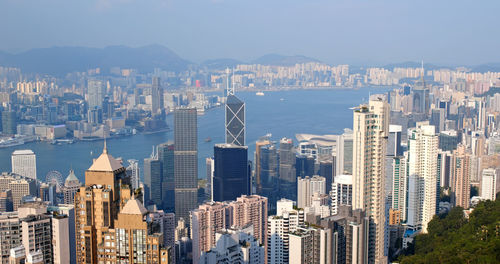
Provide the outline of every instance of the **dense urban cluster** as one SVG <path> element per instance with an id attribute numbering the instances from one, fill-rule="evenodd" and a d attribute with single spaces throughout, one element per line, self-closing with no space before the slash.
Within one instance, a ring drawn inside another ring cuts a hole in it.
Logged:
<path id="1" fill-rule="evenodd" d="M 17 150 L 12 153 L 12 171 L 0 174 L 0 263 L 7 263 L 256 263 L 279 264 L 388 263 L 399 259 L 405 263 L 423 263 L 433 258 L 429 246 L 447 242 L 446 236 L 466 237 L 452 234 L 454 230 L 466 230 L 486 247 L 498 246 L 498 203 L 492 203 L 500 190 L 500 73 L 480 73 L 461 68 L 428 70 L 421 68 L 369 68 L 361 73 L 350 73 L 348 65 L 330 66 L 319 63 L 306 63 L 290 66 L 238 65 L 232 70 L 196 70 L 180 73 L 157 71 L 143 75 L 131 69 L 112 68 L 104 74 L 98 69 L 69 74 L 62 78 L 25 75 L 16 68 L 0 68 L 0 93 L 3 145 L 7 147 L 31 140 L 50 140 L 56 143 L 75 140 L 92 140 L 141 132 L 145 133 L 166 129 L 165 115 L 172 114 L 174 139 L 154 147 L 152 156 L 145 159 L 142 173 L 137 160 L 122 160 L 109 154 L 105 140 L 101 155 L 90 164 L 81 183 L 71 169 L 65 181 L 59 172 L 49 173 L 44 181 L 37 177 L 36 154 L 30 150 Z M 265 134 L 255 143 L 254 159 L 249 159 L 246 130 L 245 102 L 238 97 L 234 89 L 260 91 L 296 88 L 354 88 L 368 85 L 395 86 L 388 93 L 371 95 L 368 101 L 352 109 L 353 126 L 338 135 L 316 135 L 310 134 L 280 135 L 279 140 Z M 214 145 L 213 157 L 206 157 L 206 181 L 200 184 L 198 180 L 198 115 L 217 104 L 225 108 L 225 141 Z M 453 255 L 455 262 L 467 262 L 471 254 Z M 484 249 L 484 261 L 494 259 L 494 251 Z M 223 90 L 218 97 L 202 93 L 209 89 Z M 495 212 L 486 220 L 480 220 L 487 212 Z M 447 247 L 449 253 L 457 252 L 456 248 Z M 472 227 L 483 231 L 471 232 Z"/>

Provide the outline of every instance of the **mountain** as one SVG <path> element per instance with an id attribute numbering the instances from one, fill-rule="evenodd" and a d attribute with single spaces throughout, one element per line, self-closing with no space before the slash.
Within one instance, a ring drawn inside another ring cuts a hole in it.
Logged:
<path id="1" fill-rule="evenodd" d="M 271 65 L 280 66 L 289 66 L 302 63 L 313 62 L 320 62 L 319 60 L 312 58 L 307 57 L 300 55 L 288 56 L 276 54 L 269 54 L 262 56 L 251 62 L 253 64 Z"/>
<path id="2" fill-rule="evenodd" d="M 71 72 L 80 71 L 85 71 L 91 68 L 101 67 L 105 71 L 112 67 L 133 68 L 143 72 L 151 72 L 155 68 L 159 68 L 172 71 L 181 71 L 187 69 L 190 62 L 183 59 L 166 47 L 158 45 L 150 45 L 142 47 L 134 48 L 123 46 L 111 46 L 104 48 L 66 47 L 57 47 L 34 49 L 24 52 L 16 54 L 0 53 L 0 65 L 17 67 L 21 68 L 23 72 L 36 73 L 42 73 L 56 75 L 63 75 Z"/>
<path id="3" fill-rule="evenodd" d="M 226 58 L 222 58 L 224 59 L 217 59 L 209 60 L 202 62 L 201 66 L 204 67 L 211 69 L 219 70 L 228 68 L 232 68 L 239 64 L 245 64 L 244 62 L 234 59 Z"/>
<path id="4" fill-rule="evenodd" d="M 483 64 L 472 67 L 472 71 L 475 72 L 496 72 L 500 72 L 500 63 L 485 63 L 487 64 Z"/>
<path id="5" fill-rule="evenodd" d="M 422 67 L 422 66 L 421 62 L 418 62 L 409 61 L 405 62 L 395 63 L 384 65 L 385 66 L 381 66 L 386 69 L 403 68 L 418 68 Z M 426 70 L 430 70 L 447 68 L 451 69 L 453 67 L 441 66 L 440 66 L 432 64 L 424 63 L 424 69 Z"/>

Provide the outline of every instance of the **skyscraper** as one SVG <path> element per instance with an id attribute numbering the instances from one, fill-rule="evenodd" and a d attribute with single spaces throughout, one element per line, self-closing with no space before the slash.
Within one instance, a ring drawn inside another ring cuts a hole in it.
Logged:
<path id="1" fill-rule="evenodd" d="M 173 143 L 165 143 L 159 145 L 157 149 L 158 153 L 158 158 L 162 165 L 162 191 L 163 209 L 169 212 L 174 212 L 175 208 L 175 192 L 174 161 L 174 151 L 175 147 Z"/>
<path id="2" fill-rule="evenodd" d="M 322 177 L 316 175 L 312 177 L 307 176 L 304 178 L 299 178 L 297 181 L 297 207 L 304 209 L 311 206 L 311 199 L 315 193 L 322 194 L 326 194 L 326 178 Z"/>
<path id="3" fill-rule="evenodd" d="M 460 206 L 466 209 L 470 207 L 470 169 L 471 163 L 470 158 L 470 154 L 466 152 L 466 146 L 460 144 L 453 153 L 452 162 L 452 169 L 451 192 L 452 190 L 451 198 L 451 202 L 456 206 Z"/>
<path id="4" fill-rule="evenodd" d="M 385 242 L 384 243 L 385 231 L 385 164 L 386 148 L 389 125 L 389 106 L 385 99 L 378 95 L 374 95 L 370 100 L 368 105 L 361 105 L 354 110 L 353 131 L 353 209 L 361 209 L 366 211 L 366 215 L 370 218 L 370 223 L 369 234 L 370 238 L 369 249 L 369 261 L 377 263 L 387 263 L 387 258 L 384 254 Z"/>
<path id="5" fill-rule="evenodd" d="M 17 133 L 17 121 L 16 112 L 14 111 L 5 111 L 1 112 L 1 120 L 2 126 L 1 124 L 3 134 L 9 135 L 13 135 Z"/>
<path id="6" fill-rule="evenodd" d="M 428 223 L 436 213 L 438 194 L 438 185 L 437 164 L 438 138 L 435 132 L 435 127 L 428 125 L 418 125 L 416 129 L 411 130 L 408 141 L 409 149 L 408 172 L 409 177 L 418 177 L 416 184 L 417 192 L 419 195 L 417 213 L 419 219 L 416 220 L 420 226 L 421 224 L 422 232 L 426 233 Z"/>
<path id="7" fill-rule="evenodd" d="M 295 172 L 296 155 L 294 150 L 293 139 L 283 138 L 280 140 L 279 157 L 279 187 L 280 197 L 285 197 L 289 199 L 295 200 L 297 195 L 295 185 L 296 187 L 296 170 Z"/>
<path id="8" fill-rule="evenodd" d="M 89 109 L 102 108 L 103 102 L 104 97 L 106 93 L 106 88 L 102 80 L 93 79 L 89 79 L 87 87 L 88 91 L 88 103 Z"/>
<path id="9" fill-rule="evenodd" d="M 174 136 L 175 140 L 174 161 L 175 193 L 175 209 L 176 221 L 180 218 L 189 219 L 189 211 L 195 209 L 197 204 L 197 178 L 198 174 L 197 159 L 197 112 L 196 108 L 180 108 L 175 110 L 174 119 Z"/>
<path id="10" fill-rule="evenodd" d="M 331 188 L 332 206 L 331 210 L 333 215 L 336 215 L 338 212 L 338 206 L 345 205 L 352 206 L 352 175 L 339 175 L 336 176 Z"/>
<path id="11" fill-rule="evenodd" d="M 225 131 L 226 143 L 233 144 L 241 146 L 245 145 L 245 103 L 239 99 L 233 94 L 228 94 L 225 109 Z"/>
<path id="12" fill-rule="evenodd" d="M 145 193 L 146 197 L 146 201 L 144 201 L 147 206 L 151 203 L 155 204 L 158 208 L 162 208 L 162 164 L 157 157 L 152 157 L 144 159 L 144 184 L 147 189 Z"/>
<path id="13" fill-rule="evenodd" d="M 250 175 L 249 175 L 247 147 L 245 146 L 240 146 L 233 144 L 218 144 L 214 146 L 214 176 L 212 185 L 213 191 L 213 201 L 225 201 L 234 200 L 242 195 L 250 195 L 251 193 L 250 187 L 251 183 Z"/>
<path id="14" fill-rule="evenodd" d="M 133 159 L 129 159 L 128 161 L 127 159 L 128 164 L 129 164 L 127 168 L 127 172 L 130 176 L 131 183 L 132 187 L 134 190 L 138 188 L 139 187 L 140 177 L 140 172 L 138 160 Z"/>
<path id="15" fill-rule="evenodd" d="M 19 175 L 36 180 L 37 179 L 36 164 L 36 156 L 32 150 L 17 150 L 12 153 L 11 159 L 12 163 L 12 172 Z"/>
<path id="16" fill-rule="evenodd" d="M 62 190 L 64 197 L 64 201 L 63 199 L 64 204 L 74 204 L 74 199 L 75 195 L 78 191 L 81 186 L 81 184 L 74 173 L 75 172 L 71 169 L 69 174 L 65 181 L 63 188 L 62 186 Z"/>
<path id="17" fill-rule="evenodd" d="M 496 199 L 496 195 L 499 190 L 497 186 L 499 181 L 498 176 L 499 174 L 497 170 L 492 168 L 487 168 L 489 169 L 484 169 L 482 173 L 481 190 L 481 197 L 484 199 L 494 200 Z"/>
<path id="18" fill-rule="evenodd" d="M 164 107 L 163 96 L 163 88 L 161 87 L 160 78 L 158 77 L 153 77 L 152 80 L 151 98 L 152 108 L 151 110 L 153 115 L 160 114 Z"/>

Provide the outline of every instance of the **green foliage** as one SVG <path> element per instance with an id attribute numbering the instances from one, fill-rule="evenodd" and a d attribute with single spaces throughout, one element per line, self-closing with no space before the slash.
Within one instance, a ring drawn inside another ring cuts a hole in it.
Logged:
<path id="1" fill-rule="evenodd" d="M 464 217 L 463 208 L 457 207 L 453 208 L 446 216 L 435 216 L 428 226 L 428 234 L 422 234 L 415 237 L 414 245 L 415 243 L 414 255 L 404 256 L 400 257 L 399 262 L 403 264 L 408 263 L 500 263 L 500 201 L 491 201 L 487 200 L 479 203 L 471 214 L 469 220 Z"/>

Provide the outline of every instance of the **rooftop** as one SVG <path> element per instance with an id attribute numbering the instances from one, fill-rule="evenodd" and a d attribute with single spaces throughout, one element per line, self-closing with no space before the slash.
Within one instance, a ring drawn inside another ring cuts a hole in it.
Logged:
<path id="1" fill-rule="evenodd" d="M 137 201 L 134 197 L 127 202 L 123 208 L 120 213 L 122 214 L 139 215 L 143 215 L 147 213 L 148 213 L 148 211 L 138 199 Z"/>
<path id="2" fill-rule="evenodd" d="M 123 167 L 120 161 L 117 160 L 109 154 L 108 153 L 106 146 L 106 142 L 105 141 L 104 146 L 103 153 L 95 160 L 94 161 L 92 165 L 88 170 L 91 171 L 99 171 L 112 172 L 117 170 Z"/>

